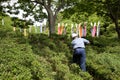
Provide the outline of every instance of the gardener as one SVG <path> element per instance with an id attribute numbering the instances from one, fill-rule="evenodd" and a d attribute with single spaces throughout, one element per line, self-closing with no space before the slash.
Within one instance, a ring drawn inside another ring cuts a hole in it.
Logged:
<path id="1" fill-rule="evenodd" d="M 82 70 L 82 71 L 86 71 L 86 63 L 85 65 L 86 61 L 86 55 L 85 48 L 85 44 L 89 44 L 90 42 L 87 40 L 83 38 L 78 38 L 78 35 L 75 33 L 72 34 L 72 39 L 73 39 L 71 43 L 74 50 L 73 57 L 73 63 L 78 63 L 80 67 Z"/>

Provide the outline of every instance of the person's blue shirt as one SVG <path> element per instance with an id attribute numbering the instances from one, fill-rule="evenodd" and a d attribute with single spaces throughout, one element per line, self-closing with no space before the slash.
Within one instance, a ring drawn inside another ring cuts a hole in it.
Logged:
<path id="1" fill-rule="evenodd" d="M 90 43 L 87 39 L 81 38 L 76 37 L 71 43 L 73 47 L 73 49 L 75 49 L 79 47 L 84 48 L 85 48 L 85 44 L 89 44 Z"/>

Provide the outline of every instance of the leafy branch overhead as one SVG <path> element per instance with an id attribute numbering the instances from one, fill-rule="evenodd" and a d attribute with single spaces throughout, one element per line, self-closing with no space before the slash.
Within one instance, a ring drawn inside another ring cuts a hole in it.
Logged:
<path id="1" fill-rule="evenodd" d="M 12 26 L 14 27 L 27 28 L 28 28 L 28 25 L 33 25 L 33 22 L 31 20 L 27 21 L 25 20 L 19 19 L 16 17 L 12 17 L 11 20 L 13 21 Z"/>
<path id="2" fill-rule="evenodd" d="M 40 21 L 41 21 L 41 19 L 47 18 L 48 21 L 49 31 L 50 34 L 55 33 L 55 26 L 57 15 L 60 11 L 65 9 L 66 8 L 74 5 L 75 3 L 81 1 L 79 0 L 70 0 L 72 1 L 66 0 L 19 0 L 18 3 L 21 4 L 22 7 L 21 8 L 28 13 L 26 14 L 29 15 L 34 15 L 35 20 Z M 26 6 L 24 5 L 26 4 Z M 24 7 L 25 6 L 25 9 Z"/>
<path id="3" fill-rule="evenodd" d="M 84 22 L 89 16 L 96 13 L 99 16 L 101 16 L 105 18 L 105 20 L 112 22 L 112 20 L 115 25 L 115 28 L 118 35 L 118 38 L 120 38 L 120 21 L 119 23 L 120 15 L 120 0 L 90 0 L 92 1 L 86 0 L 17 0 L 19 1 L 12 6 L 9 5 L 8 8 L 9 8 L 8 12 L 12 14 L 18 14 L 21 9 L 24 13 L 23 14 L 24 21 L 27 17 L 32 16 L 35 20 L 36 21 L 41 22 L 46 18 L 48 23 L 49 31 L 50 36 L 51 34 L 55 33 L 56 27 L 56 20 L 58 16 L 58 13 L 63 11 L 63 17 L 67 19 L 72 19 L 77 22 L 80 22 L 81 18 Z M 107 24 L 106 21 L 105 24 Z M 78 20 L 75 19 L 77 18 Z"/>
<path id="4" fill-rule="evenodd" d="M 49 34 L 55 33 L 56 26 L 55 28 L 55 26 L 57 15 L 61 10 L 65 10 L 64 9 L 72 6 L 76 3 L 82 1 L 80 0 L 18 0 L 17 4 L 16 4 L 13 6 L 9 7 L 9 8 L 8 12 L 11 13 L 15 14 L 15 13 L 17 14 L 19 10 L 21 10 L 25 13 L 23 13 L 23 18 L 26 19 L 26 17 L 31 16 L 35 19 L 35 21 L 41 22 L 42 20 L 43 22 L 43 19 L 47 18 L 48 22 L 49 32 Z M 11 7 L 13 9 L 14 6 L 14 10 L 12 10 L 14 12 L 11 12 Z"/>

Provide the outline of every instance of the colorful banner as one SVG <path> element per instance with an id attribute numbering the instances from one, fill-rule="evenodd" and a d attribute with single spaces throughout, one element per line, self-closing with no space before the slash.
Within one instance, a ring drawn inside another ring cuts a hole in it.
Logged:
<path id="1" fill-rule="evenodd" d="M 82 37 L 83 33 L 83 29 L 81 25 L 81 22 L 79 25 L 79 37 Z"/>
<path id="2" fill-rule="evenodd" d="M 95 37 L 96 35 L 96 24 L 95 22 L 92 30 L 92 37 Z"/>
<path id="3" fill-rule="evenodd" d="M 100 31 L 100 21 L 98 21 L 97 30 L 96 36 L 99 37 Z"/>
<path id="4" fill-rule="evenodd" d="M 82 23 L 78 24 L 76 23 L 74 27 L 74 24 L 71 24 L 71 35 L 72 33 L 76 33 L 80 36 L 78 37 L 86 37 L 87 35 L 87 22 L 84 22 L 84 23 L 82 28 Z M 98 38 L 100 31 L 100 23 L 99 21 L 97 26 L 95 21 L 93 26 L 93 24 L 91 21 L 91 36 L 93 37 L 97 36 Z M 67 30 L 66 32 L 66 28 L 67 24 L 65 24 L 65 26 L 63 22 L 61 27 L 59 22 L 58 24 L 58 33 L 59 35 L 66 34 Z"/>
<path id="5" fill-rule="evenodd" d="M 21 27 L 20 29 L 19 29 L 21 33 L 22 31 Z"/>
<path id="6" fill-rule="evenodd" d="M 84 26 L 83 33 L 83 37 L 86 37 L 87 33 L 87 28 L 86 30 L 87 24 L 85 21 Z"/>
<path id="7" fill-rule="evenodd" d="M 79 27 L 77 23 L 76 26 L 76 33 L 79 34 Z"/>
<path id="8" fill-rule="evenodd" d="M 64 28 L 64 23 L 62 23 L 61 30 L 61 36 L 63 34 Z"/>
<path id="9" fill-rule="evenodd" d="M 63 33 L 64 35 L 68 32 L 66 30 L 67 26 L 67 22 L 64 27 Z"/>
<path id="10" fill-rule="evenodd" d="M 33 32 L 32 31 L 32 28 L 31 27 L 33 26 L 29 26 L 29 33 Z"/>
<path id="11" fill-rule="evenodd" d="M 91 27 L 90 32 L 91 30 L 91 37 L 92 35 L 93 27 L 93 23 L 91 21 Z"/>
<path id="12" fill-rule="evenodd" d="M 40 33 L 44 32 L 42 30 L 42 27 L 44 26 L 40 25 Z"/>
<path id="13" fill-rule="evenodd" d="M 58 23 L 58 36 L 61 32 L 60 23 Z"/>
<path id="14" fill-rule="evenodd" d="M 74 33 L 74 27 L 72 23 L 71 26 L 71 34 Z"/>
<path id="15" fill-rule="evenodd" d="M 4 19 L 2 19 L 2 24 L 4 27 Z"/>

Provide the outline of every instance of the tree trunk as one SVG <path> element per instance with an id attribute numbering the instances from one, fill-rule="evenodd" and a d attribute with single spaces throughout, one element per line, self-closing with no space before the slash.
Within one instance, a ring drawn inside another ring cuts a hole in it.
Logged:
<path id="1" fill-rule="evenodd" d="M 118 37 L 119 40 L 120 38 L 120 27 L 118 21 L 119 20 L 115 20 L 115 24 L 116 30 Z"/>
<path id="2" fill-rule="evenodd" d="M 52 11 L 51 13 L 48 14 L 49 19 L 48 17 L 49 29 L 49 35 L 56 33 L 55 32 L 55 27 L 56 17 L 55 16 L 57 15 L 53 15 Z"/>
<path id="3" fill-rule="evenodd" d="M 24 30 L 24 32 L 23 33 L 25 37 L 27 36 L 27 32 L 25 27 Z"/>
<path id="4" fill-rule="evenodd" d="M 51 4 L 52 0 L 47 0 L 48 2 L 47 3 L 45 2 L 46 0 L 42 0 L 43 2 L 43 4 L 41 3 L 45 8 L 48 14 L 48 18 L 49 28 L 49 35 L 56 33 L 55 32 L 55 24 L 57 15 L 60 9 L 64 6 L 64 2 L 66 1 L 62 0 L 61 0 L 61 4 L 57 7 L 55 8 L 57 9 L 52 11 L 51 6 L 52 2 Z"/>

